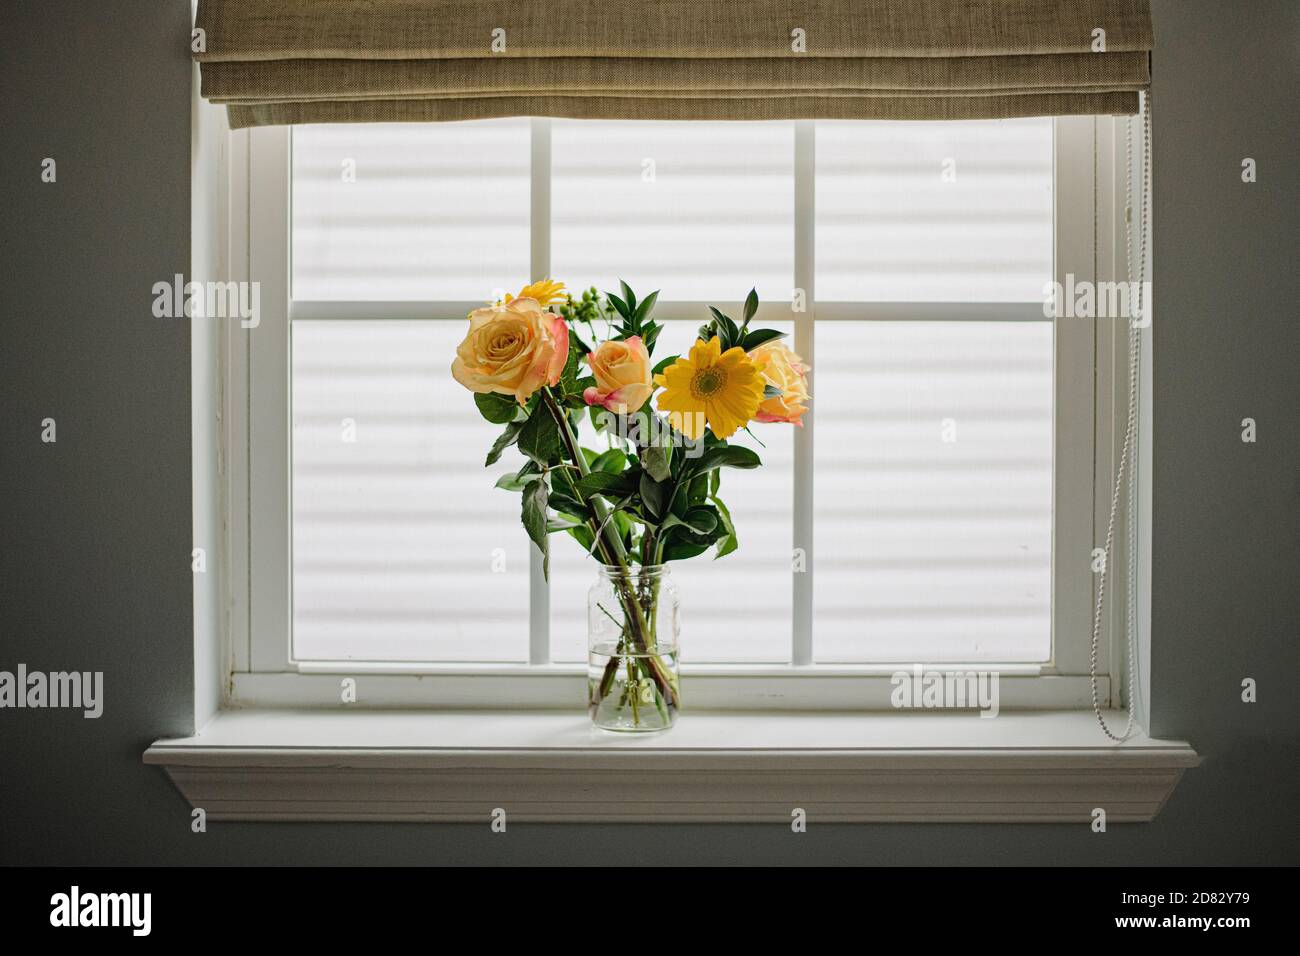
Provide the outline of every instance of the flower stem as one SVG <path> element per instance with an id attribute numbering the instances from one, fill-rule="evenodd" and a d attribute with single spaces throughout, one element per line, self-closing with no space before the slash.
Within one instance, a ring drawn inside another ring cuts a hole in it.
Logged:
<path id="1" fill-rule="evenodd" d="M 635 648 L 645 651 L 653 644 L 627 561 L 627 556 L 620 534 L 609 518 L 609 510 L 601 499 L 594 495 L 585 499 L 575 486 L 575 494 L 590 512 L 590 525 L 607 566 L 618 568 L 620 598 L 630 628 L 632 641 Z M 557 424 L 562 441 L 581 478 L 589 475 L 589 469 L 566 414 L 555 398 L 549 387 L 541 388 L 543 402 Z M 675 697 L 671 682 L 658 656 L 654 655 L 648 659 L 654 678 L 666 700 L 673 701 Z M 610 664 L 617 668 L 616 659 L 611 659 Z"/>

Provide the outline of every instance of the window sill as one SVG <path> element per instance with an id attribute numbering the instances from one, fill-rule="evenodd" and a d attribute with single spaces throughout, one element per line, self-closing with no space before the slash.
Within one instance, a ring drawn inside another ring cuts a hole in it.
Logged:
<path id="1" fill-rule="evenodd" d="M 582 715 L 557 712 L 337 712 L 232 710 L 222 713 L 192 737 L 157 741 L 144 753 L 144 763 L 162 766 L 187 799 L 214 820 L 383 821 L 489 822 L 498 807 L 513 821 L 578 822 L 789 822 L 794 807 L 819 822 L 1087 822 L 1096 807 L 1106 808 L 1108 822 L 1144 822 L 1153 819 L 1186 769 L 1201 761 L 1188 744 L 1139 736 L 1122 744 L 1107 744 L 1090 711 L 1006 712 L 991 720 L 968 714 L 689 713 L 666 735 L 634 738 L 597 733 Z"/>

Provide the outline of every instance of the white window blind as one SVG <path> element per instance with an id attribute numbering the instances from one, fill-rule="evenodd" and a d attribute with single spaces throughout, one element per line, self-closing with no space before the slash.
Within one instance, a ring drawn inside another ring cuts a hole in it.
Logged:
<path id="1" fill-rule="evenodd" d="M 347 124 L 297 127 L 293 132 L 293 298 L 303 301 L 476 300 L 488 299 L 499 285 L 527 281 L 529 269 L 529 125 L 527 120 L 495 120 L 470 123 L 388 125 Z"/>
<path id="2" fill-rule="evenodd" d="M 819 663 L 934 660 L 1044 661 L 1051 657 L 1052 331 L 1048 322 L 859 321 L 853 302 L 1038 302 L 1052 269 L 1052 125 L 1048 119 L 944 124 L 818 123 L 816 150 L 816 287 L 819 302 L 837 302 L 836 320 L 815 322 L 813 483 L 794 488 L 794 428 L 756 427 L 763 469 L 724 474 L 723 493 L 738 527 L 741 549 L 716 563 L 706 556 L 677 564 L 687 662 L 783 662 L 791 660 L 794 496 L 813 495 L 814 660 Z M 299 659 L 523 662 L 529 659 L 528 544 L 519 526 L 517 496 L 492 485 L 519 462 L 513 453 L 489 470 L 481 462 L 498 428 L 483 422 L 447 370 L 465 321 L 435 303 L 481 300 L 529 275 L 529 130 L 526 120 L 436 125 L 300 127 L 293 134 L 293 296 L 298 302 L 429 302 L 429 321 L 386 321 L 380 313 L 293 322 L 293 651 Z M 694 124 L 553 122 L 550 273 L 577 286 L 661 288 L 661 301 L 734 303 L 754 284 L 768 302 L 787 301 L 794 286 L 794 132 L 790 123 Z M 551 661 L 576 663 L 585 655 L 585 596 L 595 570 L 571 538 L 555 535 L 548 625 Z M 668 322 L 657 356 L 686 350 L 704 314 Z M 344 441 L 345 418 L 355 424 L 355 442 Z M 355 182 L 342 175 L 355 159 Z"/>
<path id="3" fill-rule="evenodd" d="M 513 448 L 493 472 L 482 468 L 484 456 L 500 429 L 482 420 L 464 390 L 448 373 L 450 358 L 464 331 L 460 322 L 364 321 L 296 322 L 293 331 L 293 565 L 294 652 L 302 660 L 337 659 L 483 661 L 527 660 L 528 608 L 528 543 L 510 495 L 493 487 L 494 475 L 522 463 Z"/>
<path id="4" fill-rule="evenodd" d="M 823 662 L 904 661 L 1045 661 L 1051 656 L 1052 328 L 1047 322 L 841 322 L 818 325 L 817 395 L 820 403 L 814 460 L 815 490 L 814 659 Z"/>
<path id="5" fill-rule="evenodd" d="M 766 300 L 789 302 L 792 288 L 794 131 L 792 123 L 731 123 L 590 122 L 560 120 L 552 125 L 552 273 L 617 291 L 619 278 L 627 280 L 635 290 L 663 288 L 665 299 L 737 301 L 755 285 Z"/>
<path id="6" fill-rule="evenodd" d="M 1052 274 L 1053 125 L 1050 117 L 999 121 L 862 123 L 829 121 L 817 123 L 816 204 L 816 286 L 818 301 L 1037 302 Z"/>

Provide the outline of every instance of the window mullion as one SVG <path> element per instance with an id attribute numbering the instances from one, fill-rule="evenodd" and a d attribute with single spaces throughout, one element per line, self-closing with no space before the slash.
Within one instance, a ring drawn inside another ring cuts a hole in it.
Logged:
<path id="1" fill-rule="evenodd" d="M 290 230 L 291 162 L 290 130 L 285 127 L 264 127 L 249 134 L 248 278 L 260 288 L 259 325 L 248 331 L 249 394 L 248 451 L 251 480 L 248 503 L 249 552 L 248 591 L 250 622 L 250 668 L 259 672 L 290 671 L 293 616 L 291 498 L 292 471 L 289 301 L 291 268 Z"/>
<path id="2" fill-rule="evenodd" d="M 551 277 L 551 120 L 547 118 L 532 118 L 530 133 L 531 154 L 530 165 L 530 281 L 539 281 Z M 541 554 L 530 543 L 529 548 L 529 665 L 542 665 L 550 663 L 550 599 L 549 584 L 544 574 Z"/>
<path id="3" fill-rule="evenodd" d="M 1053 662 L 1059 674 L 1086 674 L 1088 670 L 1088 645 L 1096 583 L 1092 551 L 1095 545 L 1094 487 L 1098 453 L 1106 459 L 1102 467 L 1109 469 L 1109 450 L 1095 447 L 1097 323 L 1091 320 L 1066 317 L 1054 319 L 1054 420 L 1052 586 Z M 1063 117 L 1055 120 L 1054 173 L 1054 280 L 1063 288 L 1070 284 L 1095 282 L 1094 120 L 1087 117 Z M 1105 641 L 1100 647 L 1100 673 L 1106 673 L 1110 661 Z"/>
<path id="4" fill-rule="evenodd" d="M 803 427 L 795 430 L 794 443 L 793 487 L 792 620 L 792 664 L 809 665 L 813 660 L 813 445 L 815 412 L 810 411 L 803 419 Z M 795 122 L 794 199 L 794 281 L 793 308 L 795 351 L 810 365 L 814 364 L 815 188 L 815 123 L 809 119 Z M 803 310 L 798 309 L 800 291 L 803 297 Z"/>

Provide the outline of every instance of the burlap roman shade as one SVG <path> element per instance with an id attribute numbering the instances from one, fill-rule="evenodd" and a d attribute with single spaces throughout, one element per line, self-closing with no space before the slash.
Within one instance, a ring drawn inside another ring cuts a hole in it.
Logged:
<path id="1" fill-rule="evenodd" d="M 231 127 L 329 122 L 440 121 L 512 116 L 674 120 L 847 119 L 967 119 L 1046 115 L 1135 113 L 1148 82 L 1152 32 L 1147 0 L 503 0 L 199 0 L 196 26 L 202 33 L 202 95 L 228 105 Z"/>

